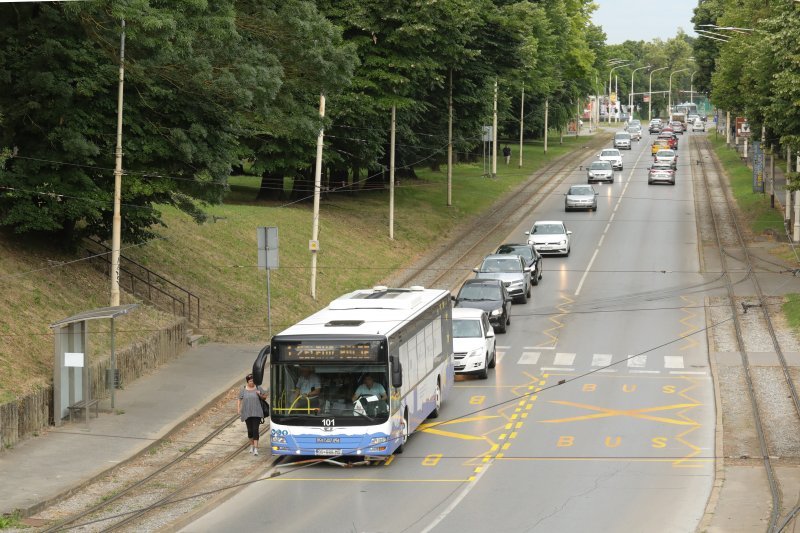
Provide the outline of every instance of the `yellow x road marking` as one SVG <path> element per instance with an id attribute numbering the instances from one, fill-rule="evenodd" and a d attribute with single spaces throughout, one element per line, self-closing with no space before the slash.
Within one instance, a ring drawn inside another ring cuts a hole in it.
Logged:
<path id="1" fill-rule="evenodd" d="M 699 425 L 695 422 L 691 421 L 648 415 L 647 413 L 684 409 L 702 405 L 698 403 L 686 403 L 629 410 L 623 410 L 613 409 L 573 402 L 556 400 L 548 403 L 571 406 L 592 411 L 597 411 L 599 413 L 558 419 L 544 420 L 540 422 L 547 423 L 559 423 L 604 418 L 618 416 L 626 416 L 677 425 L 690 425 L 694 426 Z"/>

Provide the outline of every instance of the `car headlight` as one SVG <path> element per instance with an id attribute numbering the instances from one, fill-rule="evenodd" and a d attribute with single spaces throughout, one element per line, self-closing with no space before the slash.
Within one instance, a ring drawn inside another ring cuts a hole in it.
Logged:
<path id="1" fill-rule="evenodd" d="M 524 283 L 524 280 L 520 279 L 510 282 L 512 286 L 521 285 Z"/>
<path id="2" fill-rule="evenodd" d="M 387 442 L 387 437 L 375 437 L 377 438 L 372 438 L 370 442 L 370 446 Z"/>
<path id="3" fill-rule="evenodd" d="M 282 444 L 286 444 L 286 438 L 281 436 L 273 436 L 271 440 L 272 440 L 273 443 Z"/>
<path id="4" fill-rule="evenodd" d="M 470 351 L 467 356 L 470 357 L 476 357 L 482 355 L 483 351 L 483 349 L 481 348 L 477 348 Z"/>
<path id="5" fill-rule="evenodd" d="M 560 245 L 565 245 L 567 241 L 566 240 L 562 240 L 560 241 L 559 242 Z"/>
<path id="6" fill-rule="evenodd" d="M 491 316 L 498 316 L 502 314 L 503 310 L 502 308 L 499 308 L 492 311 L 491 312 Z"/>

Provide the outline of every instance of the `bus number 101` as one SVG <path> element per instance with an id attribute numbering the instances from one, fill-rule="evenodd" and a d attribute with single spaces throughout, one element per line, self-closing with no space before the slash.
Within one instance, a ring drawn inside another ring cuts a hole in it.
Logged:
<path id="1" fill-rule="evenodd" d="M 322 421 L 323 425 L 327 427 L 331 427 L 335 426 L 335 419 L 331 418 L 325 418 L 327 419 L 322 419 Z"/>

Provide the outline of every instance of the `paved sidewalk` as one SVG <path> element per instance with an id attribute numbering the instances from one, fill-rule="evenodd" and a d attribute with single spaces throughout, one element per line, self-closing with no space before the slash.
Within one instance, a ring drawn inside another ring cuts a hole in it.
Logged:
<path id="1" fill-rule="evenodd" d="M 205 344 L 190 350 L 150 375 L 141 378 L 116 393 L 116 409 L 123 414 L 101 413 L 99 418 L 91 418 L 88 432 L 83 421 L 65 424 L 58 428 L 52 428 L 43 436 L 26 440 L 0 456 L 0 514 L 20 510 L 25 514 L 33 514 L 45 504 L 72 490 L 118 463 L 125 461 L 140 452 L 243 379 L 262 346 L 258 345 Z M 104 400 L 100 407 L 109 407 L 109 400 Z"/>

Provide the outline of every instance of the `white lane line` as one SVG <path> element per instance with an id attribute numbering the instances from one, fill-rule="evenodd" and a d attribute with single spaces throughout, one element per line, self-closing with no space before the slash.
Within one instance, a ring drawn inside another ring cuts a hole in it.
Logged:
<path id="1" fill-rule="evenodd" d="M 572 368 L 558 367 L 540 367 L 541 372 L 542 371 L 547 371 L 568 372 L 572 372 L 576 369 Z"/>
<path id="2" fill-rule="evenodd" d="M 529 365 L 533 365 L 537 364 L 540 356 L 542 352 L 533 352 L 525 351 L 520 358 L 517 363 L 518 364 Z"/>
<path id="3" fill-rule="evenodd" d="M 589 263 L 579 282 L 578 286 L 573 296 L 579 296 L 580 292 L 585 281 L 598 253 L 599 249 L 595 249 L 594 253 L 591 258 Z"/>
<path id="4" fill-rule="evenodd" d="M 535 350 L 540 348 L 533 346 L 532 346 L 526 346 L 522 348 L 525 350 Z"/>
<path id="5" fill-rule="evenodd" d="M 532 347 L 525 347 L 528 348 L 536 350 L 554 350 L 557 348 L 554 346 L 536 346 Z"/>
<path id="6" fill-rule="evenodd" d="M 637 355 L 632 357 L 628 358 L 627 363 L 628 368 L 644 368 L 646 365 L 647 355 Z"/>
<path id="7" fill-rule="evenodd" d="M 657 370 L 643 370 L 633 369 L 629 371 L 631 372 L 629 373 L 646 374 L 658 374 L 661 372 Z"/>
<path id="8" fill-rule="evenodd" d="M 667 368 L 680 369 L 684 368 L 684 360 L 683 356 L 664 356 L 664 367 Z"/>
<path id="9" fill-rule="evenodd" d="M 605 373 L 615 373 L 618 371 L 615 369 L 601 369 L 596 372 Z"/>
<path id="10" fill-rule="evenodd" d="M 677 375 L 707 375 L 707 372 L 699 371 L 670 371 L 670 374 Z"/>
<path id="11" fill-rule="evenodd" d="M 605 367 L 611 364 L 613 358 L 612 354 L 593 354 L 591 365 L 593 367 Z"/>
<path id="12" fill-rule="evenodd" d="M 493 461 L 483 464 L 479 473 L 463 487 L 461 491 L 451 503 L 426 527 L 422 530 L 422 533 L 429 533 L 435 528 L 464 500 L 471 490 L 475 487 L 482 477 L 495 462 Z"/>
<path id="13" fill-rule="evenodd" d="M 613 212 L 609 219 L 609 224 L 614 221 L 613 220 L 615 215 Z"/>
<path id="14" fill-rule="evenodd" d="M 603 234 L 598 242 L 598 251 L 601 246 L 602 246 L 605 236 L 605 234 Z"/>
<path id="15" fill-rule="evenodd" d="M 560 353 L 556 353 L 553 364 L 560 366 L 571 366 L 574 362 L 576 355 L 575 353 L 564 353 L 558 352 Z"/>
<path id="16" fill-rule="evenodd" d="M 496 354 L 496 362 L 499 363 L 507 352 L 506 350 L 498 350 L 496 346 L 495 356 Z"/>
<path id="17" fill-rule="evenodd" d="M 511 348 L 511 346 L 497 345 L 496 344 L 496 348 L 499 349 L 507 350 Z"/>

